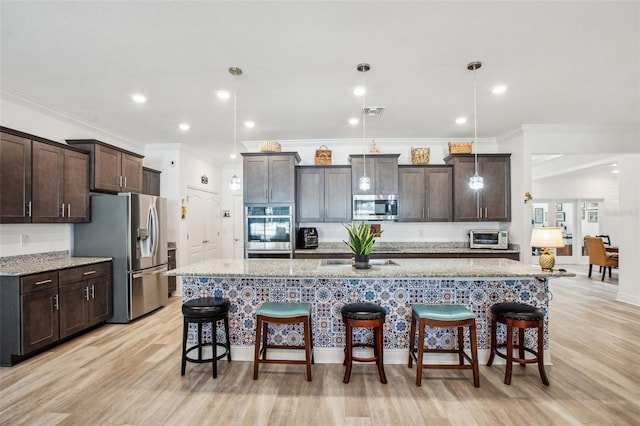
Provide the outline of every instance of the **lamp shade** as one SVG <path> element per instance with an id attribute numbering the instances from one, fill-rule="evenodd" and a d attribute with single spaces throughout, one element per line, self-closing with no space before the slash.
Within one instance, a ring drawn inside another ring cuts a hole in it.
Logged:
<path id="1" fill-rule="evenodd" d="M 563 238 L 561 229 L 557 227 L 540 227 L 538 228 L 533 228 L 532 232 L 530 245 L 533 247 L 544 248 L 559 248 L 565 246 Z"/>

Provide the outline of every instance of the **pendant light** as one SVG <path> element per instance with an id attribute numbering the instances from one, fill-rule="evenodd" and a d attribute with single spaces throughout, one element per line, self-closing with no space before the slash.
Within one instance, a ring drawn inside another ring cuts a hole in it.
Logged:
<path id="1" fill-rule="evenodd" d="M 364 82 L 364 74 L 370 70 L 370 65 L 366 63 L 362 63 L 357 65 L 357 70 L 362 73 L 362 87 L 363 91 L 362 98 L 362 132 L 363 154 L 363 175 L 359 179 L 359 189 L 362 191 L 368 191 L 370 188 L 370 178 L 366 174 L 366 142 L 365 138 L 366 132 L 366 119 L 365 104 L 366 88 Z"/>
<path id="2" fill-rule="evenodd" d="M 474 72 L 473 86 L 474 94 L 474 134 L 473 149 L 475 153 L 475 171 L 474 176 L 470 177 L 469 184 L 470 188 L 474 190 L 478 190 L 483 188 L 483 178 L 478 175 L 478 169 L 477 146 L 477 113 L 476 84 L 475 71 L 481 67 L 482 63 L 479 61 L 475 61 L 467 64 L 467 69 Z"/>
<path id="3" fill-rule="evenodd" d="M 234 172 L 233 176 L 228 179 L 229 189 L 235 191 L 240 190 L 242 187 L 240 178 L 236 175 L 237 155 L 237 92 L 236 85 L 237 77 L 242 74 L 242 70 L 237 67 L 229 67 L 229 73 L 234 76 L 234 120 L 233 124 L 234 128 L 234 149 L 233 153 L 234 165 Z"/>

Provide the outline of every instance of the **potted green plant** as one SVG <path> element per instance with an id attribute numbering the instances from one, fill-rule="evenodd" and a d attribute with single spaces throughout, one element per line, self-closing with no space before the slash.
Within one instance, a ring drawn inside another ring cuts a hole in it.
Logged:
<path id="1" fill-rule="evenodd" d="M 371 230 L 370 224 L 362 222 L 358 225 L 352 222 L 349 226 L 344 225 L 349 234 L 349 240 L 344 242 L 348 245 L 355 257 L 354 262 L 354 266 L 358 269 L 365 269 L 369 267 L 369 256 L 375 242 L 375 235 Z"/>

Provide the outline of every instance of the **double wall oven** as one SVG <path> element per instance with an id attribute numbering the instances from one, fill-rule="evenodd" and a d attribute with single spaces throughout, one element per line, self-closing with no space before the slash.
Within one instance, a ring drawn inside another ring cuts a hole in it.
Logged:
<path id="1" fill-rule="evenodd" d="M 268 258 L 285 257 L 293 258 L 294 236 L 294 226 L 293 205 L 270 205 L 245 205 L 245 227 L 244 231 L 245 239 L 245 258 L 255 258 L 264 257 Z"/>

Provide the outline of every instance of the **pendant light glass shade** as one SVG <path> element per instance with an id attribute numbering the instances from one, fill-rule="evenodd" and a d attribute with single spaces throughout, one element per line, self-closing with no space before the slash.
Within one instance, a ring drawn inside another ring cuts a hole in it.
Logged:
<path id="1" fill-rule="evenodd" d="M 365 174 L 359 178 L 359 189 L 363 191 L 366 191 L 370 189 L 370 178 Z"/>
<path id="2" fill-rule="evenodd" d="M 362 84 L 360 93 L 362 94 L 362 126 L 363 134 L 362 132 L 363 154 L 363 175 L 359 179 L 359 189 L 362 191 L 368 191 L 370 188 L 370 178 L 366 174 L 366 142 L 365 138 L 366 132 L 366 122 L 365 101 L 366 87 L 364 83 L 364 73 L 370 70 L 370 65 L 366 63 L 362 63 L 357 65 L 357 70 L 362 73 Z"/>
<path id="3" fill-rule="evenodd" d="M 482 176 L 481 178 L 478 173 L 477 145 L 477 105 L 476 86 L 475 71 L 481 67 L 482 63 L 479 61 L 475 61 L 468 64 L 467 67 L 468 70 L 474 71 L 473 89 L 474 99 L 474 136 L 473 147 L 475 154 L 475 171 L 474 175 L 470 178 L 469 183 L 470 188 L 474 190 L 478 190 L 482 189 L 484 185 Z"/>
<path id="4" fill-rule="evenodd" d="M 229 73 L 234 76 L 234 124 L 233 122 L 234 130 L 234 149 L 233 153 L 234 163 L 234 172 L 233 176 L 228 179 L 229 190 L 235 191 L 240 190 L 242 186 L 240 178 L 236 175 L 237 139 L 237 95 L 236 84 L 237 76 L 242 75 L 242 70 L 237 67 L 229 67 Z"/>
<path id="5" fill-rule="evenodd" d="M 233 176 L 228 179 L 229 189 L 235 191 L 240 190 L 242 187 L 240 178 L 235 174 Z"/>

